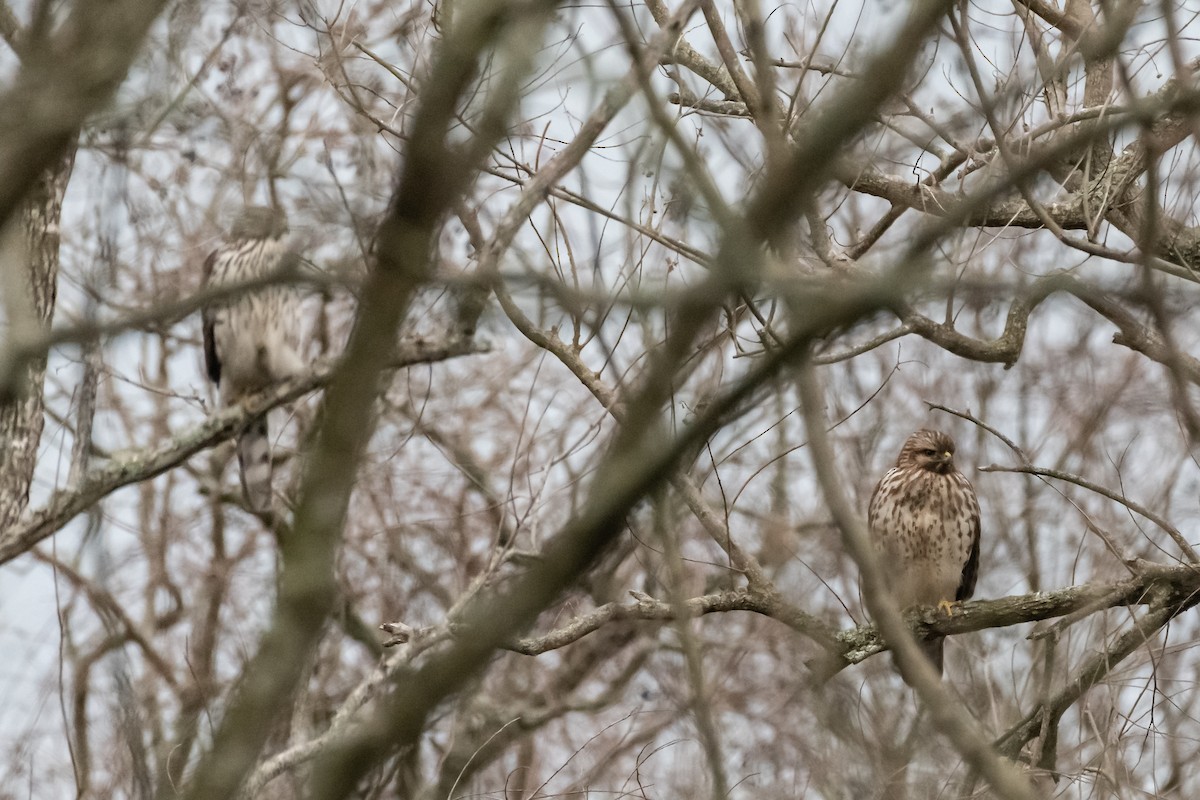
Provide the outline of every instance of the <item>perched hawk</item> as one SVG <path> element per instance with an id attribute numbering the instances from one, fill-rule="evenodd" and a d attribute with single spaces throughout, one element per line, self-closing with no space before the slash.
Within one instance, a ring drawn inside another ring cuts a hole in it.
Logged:
<path id="1" fill-rule="evenodd" d="M 902 609 L 918 606 L 939 606 L 949 613 L 951 602 L 971 598 L 975 588 L 979 564 L 981 519 L 980 510 L 973 486 L 954 464 L 955 443 L 946 433 L 930 430 L 918 430 L 907 439 L 895 464 L 878 483 L 870 502 L 868 518 L 872 538 L 881 558 L 888 587 Z M 923 649 L 941 674 L 943 659 L 943 637 L 923 641 Z"/>
<path id="2" fill-rule="evenodd" d="M 218 385 L 223 405 L 237 404 L 243 397 L 304 372 L 304 364 L 298 353 L 297 316 L 299 303 L 294 291 L 281 285 L 253 291 L 205 309 L 202 314 L 205 362 L 209 378 Z M 204 265 L 204 285 L 209 286 L 246 282 L 272 274 L 294 262 L 296 258 L 283 241 L 287 225 L 280 210 L 250 206 L 234 224 L 228 241 L 209 255 Z M 266 415 L 250 423 L 239 435 L 237 449 L 242 485 L 249 506 L 258 512 L 270 509 L 272 467 Z"/>

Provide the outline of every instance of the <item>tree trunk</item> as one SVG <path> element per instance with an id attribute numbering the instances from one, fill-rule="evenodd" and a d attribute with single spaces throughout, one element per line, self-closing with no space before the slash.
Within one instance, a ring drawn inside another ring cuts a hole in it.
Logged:
<path id="1" fill-rule="evenodd" d="M 44 175 L 26 199 L 20 215 L 13 220 L 13 234 L 4 236 L 2 269 L 9 274 L 4 276 L 3 291 L 9 295 L 4 302 L 7 328 L 6 343 L 0 352 L 9 351 L 48 327 L 54 311 L 59 260 L 60 225 L 62 202 L 74 162 L 73 148 L 56 169 Z M 43 389 L 47 358 L 43 355 L 29 360 L 24 366 L 18 382 L 19 390 L 10 403 L 0 403 L 0 505 L 0 532 L 17 521 L 27 505 L 43 424 Z"/>

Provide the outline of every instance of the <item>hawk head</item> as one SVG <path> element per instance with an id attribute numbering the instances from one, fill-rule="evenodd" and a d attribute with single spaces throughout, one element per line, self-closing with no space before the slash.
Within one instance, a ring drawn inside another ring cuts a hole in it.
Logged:
<path id="1" fill-rule="evenodd" d="M 231 238 L 235 240 L 262 239 L 274 239 L 283 236 L 288 230 L 285 215 L 281 209 L 271 207 L 255 206 L 246 206 L 235 220 L 231 229 Z"/>
<path id="2" fill-rule="evenodd" d="M 955 470 L 953 459 L 955 444 L 950 436 L 940 431 L 924 429 L 914 432 L 906 441 L 897 460 L 897 467 L 913 467 L 942 475 L 949 474 Z"/>

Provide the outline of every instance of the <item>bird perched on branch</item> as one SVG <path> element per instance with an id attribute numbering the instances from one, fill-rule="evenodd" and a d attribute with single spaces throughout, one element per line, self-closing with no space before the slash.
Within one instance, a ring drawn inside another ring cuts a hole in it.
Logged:
<path id="1" fill-rule="evenodd" d="M 974 593 L 979 567 L 981 518 L 977 496 L 970 482 L 954 465 L 955 442 L 944 432 L 922 429 L 912 434 L 903 445 L 895 465 L 886 473 L 877 486 L 870 501 L 868 517 L 870 532 L 881 559 L 887 585 L 900 607 L 937 606 L 949 614 L 954 601 L 968 600 Z M 942 670 L 944 638 L 939 636 L 922 642 L 922 648 L 940 674 Z"/>
<path id="2" fill-rule="evenodd" d="M 277 285 L 248 291 L 204 309 L 202 313 L 204 353 L 208 376 L 219 388 L 222 405 L 234 405 L 247 396 L 304 372 L 304 363 L 298 352 L 298 297 L 291 287 Z M 285 272 L 297 263 L 297 256 L 285 245 L 286 222 L 281 210 L 248 206 L 233 225 L 229 239 L 209 255 L 204 264 L 204 286 L 211 287 L 245 283 Z M 237 451 L 243 489 L 249 506 L 257 512 L 270 509 L 272 468 L 267 419 L 265 414 L 251 422 L 238 436 Z"/>

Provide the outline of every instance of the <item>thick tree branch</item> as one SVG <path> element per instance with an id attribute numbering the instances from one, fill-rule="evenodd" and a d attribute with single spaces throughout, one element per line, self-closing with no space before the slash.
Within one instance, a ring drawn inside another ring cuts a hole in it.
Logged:
<path id="1" fill-rule="evenodd" d="M 897 312 L 906 329 L 954 354 L 973 361 L 1001 363 L 1008 367 L 1016 363 L 1022 353 L 1030 315 L 1040 304 L 1053 295 L 1060 292 L 1073 295 L 1117 327 L 1113 342 L 1143 354 L 1152 360 L 1175 370 L 1189 382 L 1200 385 L 1200 359 L 1169 348 L 1157 331 L 1141 323 L 1134 314 L 1108 294 L 1080 280 L 1069 272 L 1050 274 L 1037 279 L 1011 302 L 1003 332 L 993 340 L 979 339 L 962 334 L 952 324 L 938 323 L 905 306 L 900 306 Z"/>
<path id="2" fill-rule="evenodd" d="M 995 599 L 966 601 L 956 605 L 950 617 L 934 609 L 910 610 L 904 617 L 914 637 L 950 636 L 1069 616 L 1072 622 L 1105 609 L 1152 603 L 1166 591 L 1182 598 L 1200 590 L 1200 570 L 1187 566 L 1166 567 L 1145 562 L 1133 564 L 1139 576 L 1114 583 L 1093 583 Z M 606 604 L 544 634 L 513 639 L 502 647 L 521 654 L 535 656 L 572 644 L 609 624 L 628 620 L 671 621 L 679 617 L 672 604 L 632 590 L 633 602 Z M 685 604 L 689 617 L 738 611 L 752 612 L 777 620 L 810 637 L 814 628 L 826 628 L 809 615 L 798 624 L 774 598 L 746 587 L 690 598 Z M 876 625 L 863 625 L 833 633 L 830 649 L 834 662 L 812 663 L 815 668 L 833 667 L 833 671 L 856 664 L 889 649 Z M 816 675 L 826 680 L 831 673 Z"/>
<path id="3" fill-rule="evenodd" d="M 1164 589 L 1181 596 L 1200 590 L 1200 571 L 1190 566 L 1166 567 L 1138 562 L 1135 568 L 1139 573 L 1137 577 L 1114 583 L 1094 583 L 1055 590 L 988 600 L 966 601 L 955 605 L 953 615 L 946 616 L 935 609 L 916 610 L 906 613 L 905 618 L 915 636 L 924 637 L 934 634 L 948 636 L 1073 615 L 1072 622 L 1082 618 L 1077 612 L 1093 613 L 1106 609 L 1154 602 Z M 862 661 L 888 648 L 876 626 L 865 625 L 841 631 L 836 637 L 841 653 L 841 662 L 835 665 L 833 671 Z"/>
<path id="4" fill-rule="evenodd" d="M 1110 154 L 1103 170 L 1083 186 L 1060 200 L 1034 208 L 1024 199 L 1002 199 L 998 202 L 980 203 L 937 186 L 885 175 L 872 168 L 839 161 L 836 169 L 839 180 L 850 189 L 885 199 L 897 207 L 911 208 L 934 216 L 961 215 L 960 224 L 982 227 L 1018 227 L 1036 229 L 1046 227 L 1048 217 L 1059 230 L 1089 230 L 1098 216 L 1104 215 L 1119 229 L 1136 240 L 1140 232 L 1140 212 L 1130 204 L 1130 194 L 1138 177 L 1145 172 L 1150 157 L 1167 151 L 1183 142 L 1192 129 L 1192 120 L 1200 97 L 1191 80 L 1200 69 L 1200 59 L 1188 63 L 1185 74 L 1168 81 L 1159 91 L 1124 108 L 1109 108 L 1103 117 L 1081 116 L 1071 124 L 1075 131 L 1062 131 L 1048 144 L 1034 148 L 1033 141 L 1041 132 L 1033 132 L 1025 141 L 1012 143 L 1010 149 L 1031 153 L 1021 163 L 1021 172 L 1028 172 L 1031 165 L 1055 167 L 1063 156 L 1096 142 L 1099 136 L 1153 118 L 1148 136 L 1138 138 L 1115 157 Z M 1194 270 L 1200 261 L 1200 230 L 1167 218 L 1160 238 L 1159 252 L 1166 254 L 1182 269 Z M 970 202 L 973 206 L 971 213 L 963 215 L 960 210 Z M 1008 175 L 1010 184 L 1019 183 L 1015 175 Z M 737 113 L 732 108 L 723 113 Z M 1016 165 L 1009 164 L 1010 174 Z"/>
<path id="5" fill-rule="evenodd" d="M 526 655 L 535 656 L 573 643 L 611 623 L 630 620 L 675 621 L 679 616 L 674 605 L 639 592 L 631 591 L 634 601 L 627 603 L 608 603 L 570 622 L 543 635 L 518 638 L 507 643 L 503 648 Z M 801 619 L 796 618 L 794 609 L 784 608 L 776 597 L 747 588 L 743 588 L 690 598 L 684 604 L 689 617 L 733 611 L 749 611 L 777 619 L 811 638 L 815 630 L 831 630 L 810 615 L 800 611 Z"/>

